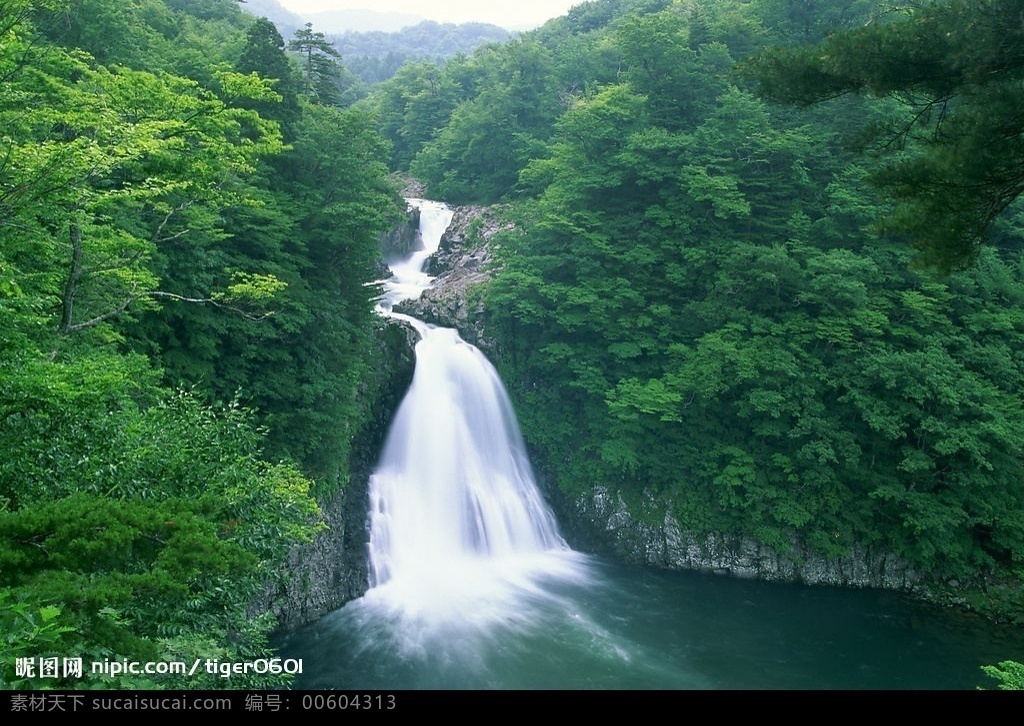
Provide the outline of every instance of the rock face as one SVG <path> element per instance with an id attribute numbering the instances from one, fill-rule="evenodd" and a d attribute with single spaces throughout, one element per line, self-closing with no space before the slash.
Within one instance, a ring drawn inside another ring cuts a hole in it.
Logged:
<path id="1" fill-rule="evenodd" d="M 381 236 L 380 246 L 382 257 L 382 262 L 386 263 L 396 259 L 404 259 L 417 250 L 422 249 L 423 245 L 419 230 L 420 213 L 418 209 L 413 209 L 408 212 L 407 218 L 398 227 Z"/>
<path id="2" fill-rule="evenodd" d="M 491 273 L 492 251 L 497 243 L 494 238 L 498 233 L 514 229 L 514 225 L 504 217 L 506 209 L 500 206 L 488 207 L 456 207 L 451 224 L 441 239 L 438 251 L 428 260 L 426 272 L 435 278 L 431 287 L 416 300 L 405 302 L 395 307 L 397 311 L 412 315 L 427 322 L 457 329 L 463 338 L 485 349 L 491 348 L 482 325 L 482 303 L 474 294 L 474 286 L 488 279 Z"/>
<path id="3" fill-rule="evenodd" d="M 921 575 L 897 558 L 883 554 L 874 555 L 855 548 L 845 557 L 827 558 L 807 550 L 795 540 L 790 553 L 783 555 L 761 545 L 749 537 L 712 534 L 698 537 L 682 528 L 668 504 L 655 502 L 652 496 L 642 505 L 641 517 L 634 517 L 624 501 L 600 486 L 587 496 L 575 500 L 572 511 L 562 512 L 573 536 L 619 560 L 635 564 L 670 569 L 702 571 L 745 578 L 849 587 L 873 587 L 914 592 L 923 585 Z"/>

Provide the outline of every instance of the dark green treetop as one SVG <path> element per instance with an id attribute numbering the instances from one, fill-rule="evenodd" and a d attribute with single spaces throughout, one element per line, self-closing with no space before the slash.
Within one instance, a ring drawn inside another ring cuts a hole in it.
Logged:
<path id="1" fill-rule="evenodd" d="M 1024 116 L 1020 111 L 1024 97 L 1024 2 L 1020 0 L 951 1 L 914 2 L 859 29 L 836 32 L 818 45 L 771 48 L 761 51 L 744 66 L 764 98 L 805 106 L 852 92 L 899 98 L 906 110 L 873 129 L 872 139 L 886 161 L 871 180 L 895 200 L 896 208 L 880 221 L 881 230 L 911 237 L 923 263 L 945 274 L 973 263 L 994 221 L 1024 190 Z"/>

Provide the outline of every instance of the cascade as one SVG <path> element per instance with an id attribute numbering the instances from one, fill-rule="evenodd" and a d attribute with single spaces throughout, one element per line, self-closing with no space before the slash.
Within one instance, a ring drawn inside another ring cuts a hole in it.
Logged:
<path id="1" fill-rule="evenodd" d="M 533 579 L 573 570 L 573 553 L 560 535 L 553 516 L 538 490 L 511 402 L 495 369 L 478 348 L 463 340 L 455 329 L 435 326 L 392 310 L 399 301 L 416 297 L 433 282 L 423 270 L 428 257 L 436 251 L 454 213 L 442 203 L 412 198 L 409 203 L 419 209 L 422 246 L 405 260 L 391 263 L 392 277 L 383 282 L 384 291 L 378 303 L 378 313 L 407 321 L 418 333 L 414 379 L 396 413 L 370 484 L 370 548 L 371 597 L 387 597 L 393 606 L 404 610 L 438 615 L 479 611 L 483 599 L 491 603 L 530 586 Z"/>

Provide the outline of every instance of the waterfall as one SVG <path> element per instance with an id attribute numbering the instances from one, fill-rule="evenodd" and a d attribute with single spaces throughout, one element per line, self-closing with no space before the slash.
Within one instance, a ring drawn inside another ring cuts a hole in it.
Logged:
<path id="1" fill-rule="evenodd" d="M 431 325 L 391 309 L 399 301 L 416 297 L 433 282 L 423 269 L 454 216 L 445 204 L 412 198 L 409 205 L 419 208 L 422 246 L 407 259 L 390 264 L 393 276 L 384 282 L 377 312 L 411 323 L 419 335 L 413 381 L 396 413 L 370 484 L 370 597 L 386 598 L 393 607 L 409 612 L 453 615 L 474 610 L 479 616 L 482 601 L 496 602 L 516 591 L 531 590 L 537 578 L 572 572 L 573 553 L 560 535 L 555 520 L 538 490 L 511 402 L 495 369 L 476 347 L 461 339 L 456 330 Z"/>

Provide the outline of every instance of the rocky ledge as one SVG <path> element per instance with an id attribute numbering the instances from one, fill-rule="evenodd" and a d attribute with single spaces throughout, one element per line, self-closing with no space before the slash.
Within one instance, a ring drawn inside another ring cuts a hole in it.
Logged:
<path id="1" fill-rule="evenodd" d="M 758 543 L 753 538 L 712 533 L 700 536 L 684 529 L 673 513 L 671 503 L 659 502 L 649 495 L 636 517 L 622 499 L 603 487 L 597 487 L 585 497 L 580 497 L 571 504 L 572 511 L 564 512 L 564 519 L 575 538 L 619 560 L 634 564 L 669 569 L 700 571 L 752 579 L 848 587 L 873 587 L 918 593 L 922 585 L 922 576 L 904 561 L 890 555 L 869 553 L 856 546 L 844 557 L 827 558 L 808 550 L 799 541 L 793 541 L 789 553 L 782 554 Z"/>
<path id="2" fill-rule="evenodd" d="M 513 230 L 515 226 L 508 218 L 507 206 L 467 206 L 455 207 L 452 222 L 442 237 L 438 250 L 428 261 L 426 272 L 435 278 L 431 287 L 416 300 L 404 302 L 396 307 L 396 311 L 411 315 L 427 322 L 457 329 L 463 338 L 483 348 L 490 348 L 482 323 L 483 311 L 481 298 L 473 289 L 492 275 L 493 260 L 492 253 L 499 243 L 496 238 L 499 233 Z"/>

